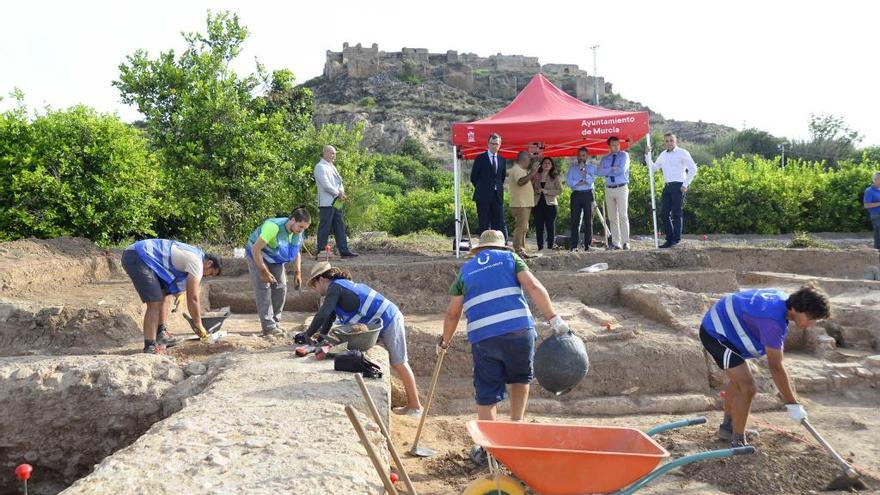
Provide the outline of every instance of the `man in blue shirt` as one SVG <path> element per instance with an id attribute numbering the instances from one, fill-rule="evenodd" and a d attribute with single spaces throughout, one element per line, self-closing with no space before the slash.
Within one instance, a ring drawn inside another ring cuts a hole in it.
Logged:
<path id="1" fill-rule="evenodd" d="M 868 210 L 873 227 L 874 243 L 874 248 L 880 250 L 880 171 L 873 173 L 873 184 L 865 190 L 863 198 L 864 207 Z"/>
<path id="2" fill-rule="evenodd" d="M 594 199 L 593 192 L 593 185 L 596 172 L 595 166 L 587 162 L 588 150 L 583 147 L 578 150 L 577 163 L 570 166 L 566 178 L 566 184 L 572 189 L 570 209 L 570 227 L 571 231 L 569 247 L 569 251 L 577 251 L 579 243 L 579 231 L 584 233 L 584 250 L 588 251 L 592 242 L 592 230 L 593 218 L 592 207 Z"/>
<path id="3" fill-rule="evenodd" d="M 608 137 L 609 154 L 601 160 L 597 175 L 605 176 L 605 198 L 607 213 L 607 221 L 611 230 L 612 244 L 611 249 L 629 249 L 628 188 L 630 161 L 628 154 L 620 150 L 620 142 L 617 136 Z"/>
<path id="4" fill-rule="evenodd" d="M 795 395 L 783 363 L 783 349 L 790 320 L 801 330 L 809 328 L 818 320 L 829 318 L 831 314 L 830 302 L 827 294 L 813 284 L 807 284 L 790 295 L 776 289 L 749 290 L 726 295 L 717 302 L 704 317 L 700 326 L 699 335 L 704 348 L 727 377 L 726 395 L 724 399 L 724 419 L 718 430 L 719 437 L 731 441 L 732 448 L 747 444 L 746 427 L 752 401 L 757 389 L 746 361 L 766 355 L 771 376 L 785 404 L 790 418 L 798 423 L 807 418 L 807 414 Z"/>

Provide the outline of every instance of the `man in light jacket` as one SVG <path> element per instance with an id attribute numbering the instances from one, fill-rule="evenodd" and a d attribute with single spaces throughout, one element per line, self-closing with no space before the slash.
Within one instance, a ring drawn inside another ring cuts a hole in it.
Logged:
<path id="1" fill-rule="evenodd" d="M 341 177 L 335 165 L 336 151 L 332 145 L 326 145 L 323 149 L 321 160 L 316 164 L 314 173 L 318 192 L 319 222 L 317 233 L 317 244 L 318 256 L 327 244 L 331 229 L 335 238 L 338 252 L 343 257 L 352 257 L 359 256 L 348 248 L 344 219 L 344 214 L 341 208 L 343 201 L 347 199 Z"/>

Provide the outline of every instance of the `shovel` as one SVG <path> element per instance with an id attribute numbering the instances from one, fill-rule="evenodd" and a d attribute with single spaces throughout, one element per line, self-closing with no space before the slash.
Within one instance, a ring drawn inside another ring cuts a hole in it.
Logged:
<path id="1" fill-rule="evenodd" d="M 839 476 L 830 482 L 826 489 L 827 491 L 840 490 L 864 490 L 867 488 L 864 482 L 858 476 L 856 470 L 841 457 L 806 419 L 801 420 L 802 426 L 817 440 L 828 453 L 841 467 L 844 471 L 844 474 Z"/>
<path id="2" fill-rule="evenodd" d="M 356 373 L 355 376 L 357 383 L 363 395 L 368 408 L 386 440 L 387 446 L 410 495 L 416 495 L 416 491 L 410 478 L 402 462 L 393 443 L 387 427 L 381 417 L 363 378 L 360 373 Z"/>
<path id="3" fill-rule="evenodd" d="M 428 393 L 427 401 L 423 412 L 421 416 L 419 424 L 413 444 L 409 452 L 412 455 L 418 457 L 430 457 L 435 455 L 436 451 L 432 449 L 424 447 L 419 447 L 419 441 L 432 401 L 442 365 L 443 359 L 448 349 L 440 348 Z"/>

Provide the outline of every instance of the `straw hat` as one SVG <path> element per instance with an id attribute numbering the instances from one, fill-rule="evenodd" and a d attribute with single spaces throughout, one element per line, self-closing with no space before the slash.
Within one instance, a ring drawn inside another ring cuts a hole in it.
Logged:
<path id="1" fill-rule="evenodd" d="M 315 264 L 312 269 L 309 278 L 309 283 L 311 283 L 315 278 L 328 271 L 332 268 L 328 261 L 322 261 Z"/>
<path id="2" fill-rule="evenodd" d="M 503 233 L 497 230 L 485 230 L 481 235 L 477 246 L 475 246 L 469 251 L 473 254 L 484 248 L 495 248 L 511 250 L 506 244 Z"/>

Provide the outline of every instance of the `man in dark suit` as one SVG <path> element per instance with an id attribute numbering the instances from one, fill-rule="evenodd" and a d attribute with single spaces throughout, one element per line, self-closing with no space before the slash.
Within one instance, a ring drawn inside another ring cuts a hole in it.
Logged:
<path id="1" fill-rule="evenodd" d="M 470 176 L 470 180 L 474 187 L 474 193 L 473 198 L 477 206 L 479 229 L 478 234 L 488 229 L 502 231 L 506 240 L 508 235 L 504 219 L 503 204 L 504 191 L 503 187 L 506 177 L 506 160 L 498 154 L 501 143 L 501 137 L 494 133 L 489 136 L 488 143 L 488 150 L 475 158 Z"/>

